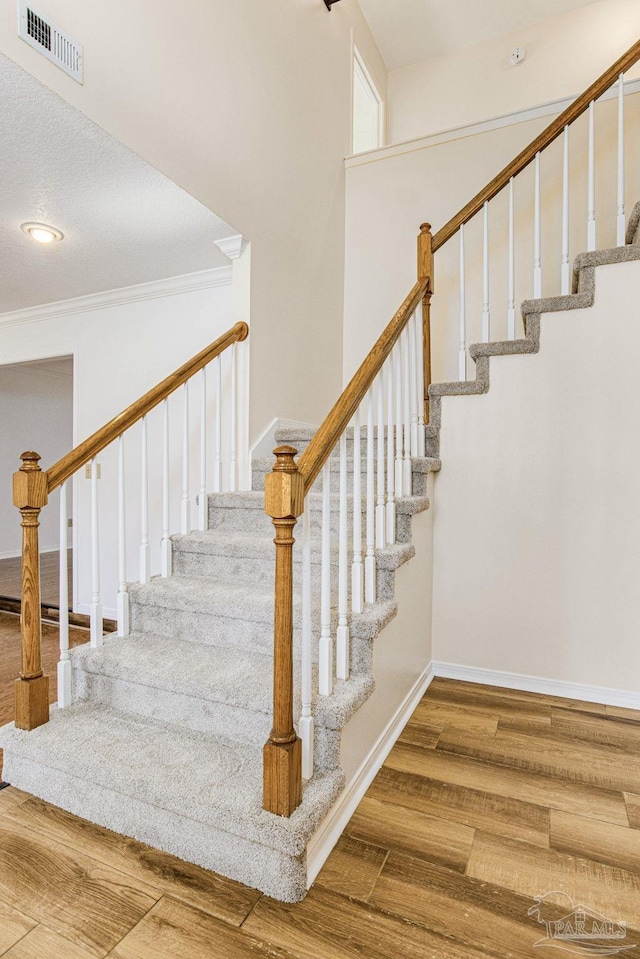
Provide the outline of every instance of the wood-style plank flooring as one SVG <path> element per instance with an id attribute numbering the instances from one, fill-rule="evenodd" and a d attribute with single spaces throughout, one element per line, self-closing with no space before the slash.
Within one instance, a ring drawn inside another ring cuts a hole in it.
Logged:
<path id="1" fill-rule="evenodd" d="M 12 959 L 165 959 L 522 959 L 558 953 L 535 945 L 547 934 L 541 919 L 562 919 L 572 902 L 627 926 L 625 939 L 614 943 L 640 951 L 640 712 L 435 679 L 303 903 L 288 905 L 86 822 L 12 788 L 0 791 L 0 955 Z M 8 719 L 4 696 L 1 717 Z"/>
<path id="2" fill-rule="evenodd" d="M 40 570 L 41 600 L 43 604 L 56 606 L 59 602 L 59 551 L 40 553 Z M 0 560 L 0 596 L 20 599 L 21 593 L 21 573 L 22 557 L 11 557 Z M 73 551 L 69 548 L 67 556 L 69 599 L 69 605 L 72 606 L 72 585 L 73 581 L 72 568 Z"/>

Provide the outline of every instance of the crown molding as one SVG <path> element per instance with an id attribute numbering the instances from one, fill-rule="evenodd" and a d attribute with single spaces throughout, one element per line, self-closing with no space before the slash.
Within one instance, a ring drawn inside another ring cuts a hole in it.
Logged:
<path id="1" fill-rule="evenodd" d="M 238 259 L 242 253 L 245 243 L 245 238 L 241 235 L 238 234 L 215 241 L 215 244 L 225 256 L 232 260 Z"/>
<path id="2" fill-rule="evenodd" d="M 548 116 L 556 116 L 574 102 L 575 97 L 566 97 L 529 108 L 501 115 L 482 121 L 464 125 L 418 138 L 405 141 L 375 150 L 369 151 L 345 158 L 345 168 L 349 169 L 363 165 L 426 149 L 440 144 L 488 132 L 513 125 Z M 640 79 L 625 80 L 624 87 L 625 96 L 640 93 Z M 613 99 L 618 95 L 617 84 L 606 92 L 599 100 Z"/>
<path id="3" fill-rule="evenodd" d="M 142 301 L 232 285 L 232 267 L 226 266 L 219 268 L 197 272 L 75 298 L 46 304 L 21 310 L 0 314 L 0 329 L 40 321 L 119 306 Z"/>

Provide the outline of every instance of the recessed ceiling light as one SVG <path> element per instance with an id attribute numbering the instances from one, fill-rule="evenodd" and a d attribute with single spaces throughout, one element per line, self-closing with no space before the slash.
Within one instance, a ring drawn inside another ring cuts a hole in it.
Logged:
<path id="1" fill-rule="evenodd" d="M 47 244 L 57 240 L 61 240 L 65 237 L 61 231 L 51 226 L 45 224 L 33 222 L 22 223 L 21 228 L 24 232 L 35 240 L 40 243 Z"/>

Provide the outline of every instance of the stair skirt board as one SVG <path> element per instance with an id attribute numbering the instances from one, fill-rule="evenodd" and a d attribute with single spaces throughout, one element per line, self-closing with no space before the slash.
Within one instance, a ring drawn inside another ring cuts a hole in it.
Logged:
<path id="1" fill-rule="evenodd" d="M 482 685 L 494 686 L 514 690 L 558 697 L 592 703 L 640 710 L 640 693 L 612 688 L 595 686 L 550 678 L 540 677 L 443 662 L 434 661 L 432 665 L 434 677 L 450 679 Z"/>
<path id="2" fill-rule="evenodd" d="M 432 666 L 429 664 L 417 680 L 379 737 L 375 745 L 334 805 L 330 812 L 308 844 L 307 851 L 307 887 L 310 888 L 372 782 L 392 749 L 435 676 Z"/>

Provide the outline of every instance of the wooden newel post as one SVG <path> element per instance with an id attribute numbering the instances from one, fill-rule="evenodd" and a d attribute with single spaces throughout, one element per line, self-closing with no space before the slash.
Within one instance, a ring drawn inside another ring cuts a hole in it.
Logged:
<path id="1" fill-rule="evenodd" d="M 300 803 L 302 796 L 302 744 L 296 733 L 293 722 L 293 563 L 294 527 L 304 508 L 304 481 L 294 460 L 297 450 L 288 446 L 275 448 L 276 463 L 265 479 L 265 512 L 271 517 L 275 530 L 276 561 L 275 569 L 274 659 L 273 698 L 274 708 L 273 727 L 263 752 L 264 768 L 263 806 L 267 811 L 289 817 Z"/>
<path id="2" fill-rule="evenodd" d="M 418 279 L 429 278 L 429 285 L 423 299 L 423 351 L 424 373 L 424 421 L 426 425 L 429 421 L 429 387 L 431 383 L 431 340 L 430 307 L 431 296 L 434 290 L 433 269 L 433 257 L 431 224 L 425 223 L 421 225 L 421 231 L 418 237 Z"/>
<path id="3" fill-rule="evenodd" d="M 40 456 L 34 452 L 26 452 L 21 455 L 23 464 L 20 470 L 13 475 L 13 503 L 21 511 L 23 532 L 22 543 L 22 575 L 21 632 L 22 666 L 20 676 L 15 685 L 16 727 L 31 730 L 49 721 L 49 678 L 43 674 L 41 654 L 41 612 L 38 533 L 40 509 L 48 502 L 47 487 L 47 474 L 41 471 L 39 464 Z"/>

